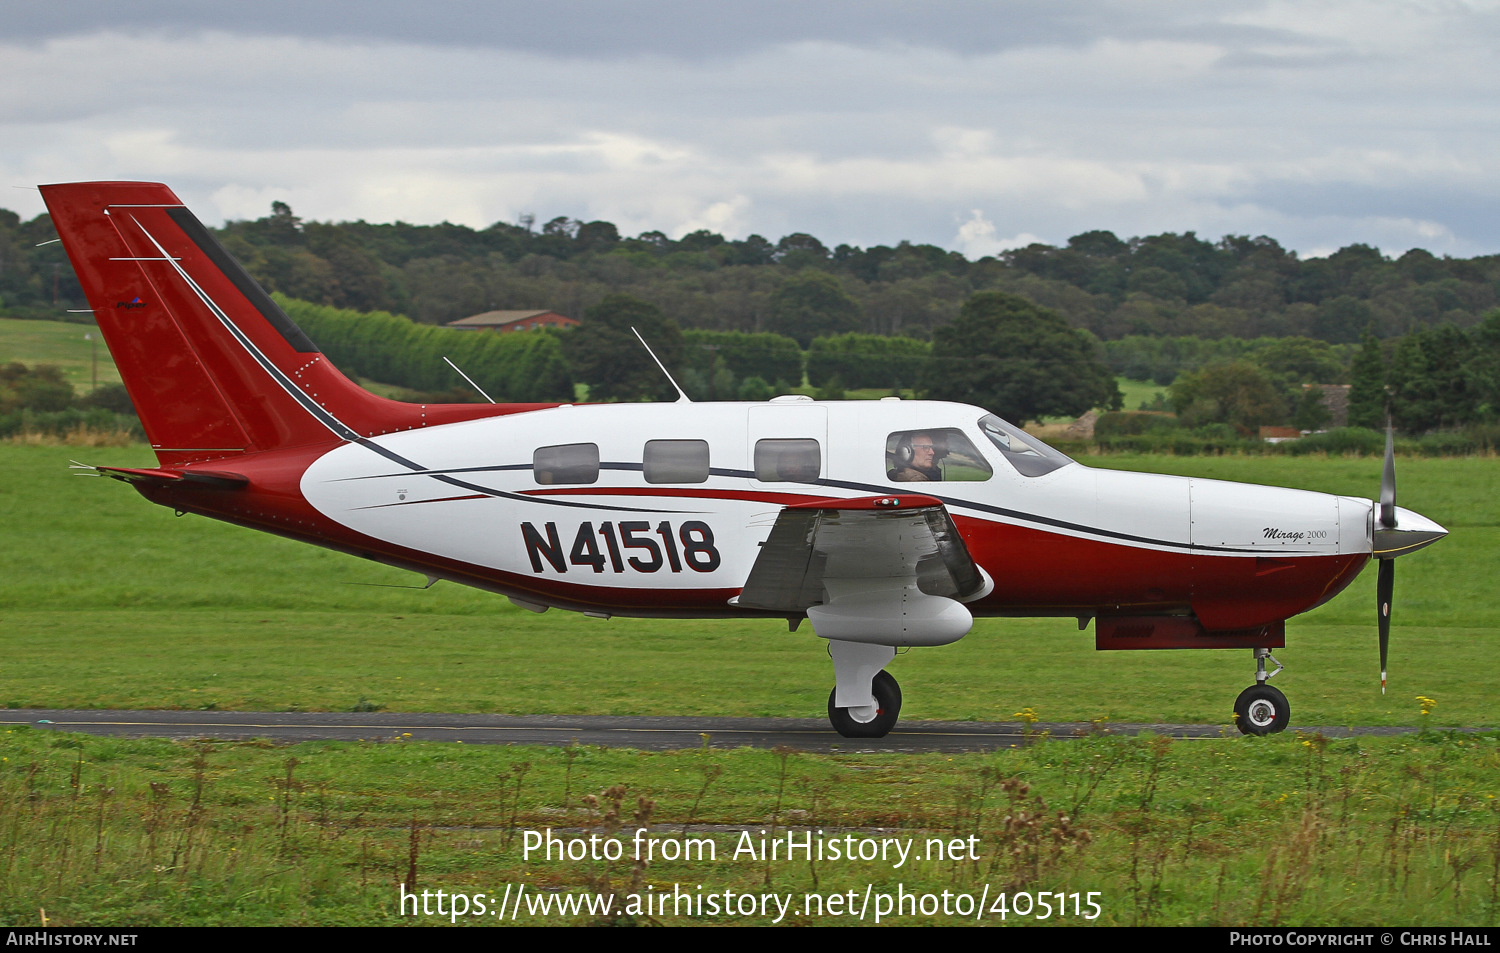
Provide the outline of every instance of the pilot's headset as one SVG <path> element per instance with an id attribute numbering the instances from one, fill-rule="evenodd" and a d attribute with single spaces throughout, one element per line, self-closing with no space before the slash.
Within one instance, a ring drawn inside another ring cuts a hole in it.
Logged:
<path id="1" fill-rule="evenodd" d="M 899 438 L 893 454 L 896 462 L 903 466 L 909 465 L 915 456 L 911 444 L 911 435 L 907 433 L 901 435 Z"/>

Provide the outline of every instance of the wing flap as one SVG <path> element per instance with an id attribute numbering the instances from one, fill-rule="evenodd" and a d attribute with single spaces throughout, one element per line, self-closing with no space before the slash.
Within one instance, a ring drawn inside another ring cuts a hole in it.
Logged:
<path id="1" fill-rule="evenodd" d="M 984 593 L 987 583 L 942 504 L 929 496 L 896 496 L 817 501 L 782 508 L 736 602 L 739 606 L 799 614 L 828 600 L 828 580 L 890 580 L 891 589 L 907 586 L 914 579 L 921 593 L 963 600 Z"/>

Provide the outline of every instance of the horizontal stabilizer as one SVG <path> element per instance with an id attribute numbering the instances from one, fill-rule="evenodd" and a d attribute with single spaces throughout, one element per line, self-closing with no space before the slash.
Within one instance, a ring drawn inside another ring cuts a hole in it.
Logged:
<path id="1" fill-rule="evenodd" d="M 102 475 L 134 483 L 144 483 L 162 486 L 186 482 L 228 489 L 239 488 L 248 485 L 248 478 L 240 474 L 214 470 L 133 468 L 98 466 L 85 467 Z"/>

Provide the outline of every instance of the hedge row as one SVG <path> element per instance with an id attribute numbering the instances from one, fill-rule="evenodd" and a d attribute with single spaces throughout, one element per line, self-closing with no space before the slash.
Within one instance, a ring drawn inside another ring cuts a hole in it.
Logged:
<path id="1" fill-rule="evenodd" d="M 683 334 L 683 360 L 685 367 L 696 371 L 707 379 L 714 371 L 715 361 L 730 370 L 739 381 L 755 377 L 768 382 L 783 380 L 795 385 L 802 380 L 803 354 L 796 341 L 789 337 L 768 332 L 754 333 L 731 331 L 685 330 Z"/>
<path id="2" fill-rule="evenodd" d="M 806 365 L 808 381 L 814 387 L 825 387 L 836 379 L 846 388 L 911 388 L 915 386 L 922 369 L 931 352 L 930 343 L 904 337 L 850 333 L 813 339 L 807 354 Z"/>
<path id="3" fill-rule="evenodd" d="M 342 372 L 422 391 L 447 391 L 464 384 L 442 359 L 446 355 L 496 400 L 570 400 L 573 395 L 573 378 L 556 335 L 551 332 L 500 334 L 433 327 L 385 312 L 360 312 L 308 303 L 277 294 L 275 300 Z M 804 366 L 812 386 L 825 387 L 836 380 L 847 388 L 912 388 L 930 352 L 930 344 L 912 339 L 854 333 L 815 339 L 805 355 L 794 339 L 779 334 L 726 331 L 684 330 L 683 365 L 710 380 L 718 368 L 727 368 L 737 381 L 751 380 L 801 382 Z"/>
<path id="4" fill-rule="evenodd" d="M 275 294 L 275 300 L 342 372 L 420 391 L 446 391 L 467 385 L 443 360 L 445 356 L 472 378 L 484 391 L 497 401 L 573 400 L 573 379 L 555 334 L 542 331 L 502 334 L 480 331 L 463 331 L 424 325 L 384 312 L 362 312 L 317 305 Z"/>
<path id="5" fill-rule="evenodd" d="M 99 407 L 87 408 L 75 407 L 57 411 L 38 411 L 23 409 L 0 416 L 0 439 L 26 434 L 44 434 L 56 437 L 64 437 L 72 433 L 83 431 L 104 434 L 126 432 L 135 440 L 145 441 L 145 433 L 135 414 L 120 414 Z"/>

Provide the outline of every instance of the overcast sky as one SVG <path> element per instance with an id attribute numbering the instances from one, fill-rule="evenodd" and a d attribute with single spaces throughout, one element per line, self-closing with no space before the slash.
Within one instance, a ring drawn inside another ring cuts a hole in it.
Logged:
<path id="1" fill-rule="evenodd" d="M 10 186 L 88 179 L 164 180 L 206 221 L 262 216 L 280 199 L 306 219 L 487 223 L 528 214 L 613 220 L 625 234 L 707 228 L 735 237 L 810 232 L 832 246 L 930 242 L 976 256 L 1103 227 L 1125 238 L 1167 231 L 1271 236 L 1309 257 L 1362 241 L 1395 256 L 1414 246 L 1463 257 L 1500 250 L 1500 2 L 1280 2 L 759 0 L 755 3 L 604 0 L 325 3 L 78 0 L 37 4 L 3 0 L 0 4 L 0 183 Z M 0 204 L 29 217 L 43 210 L 37 192 L 6 187 Z"/>

